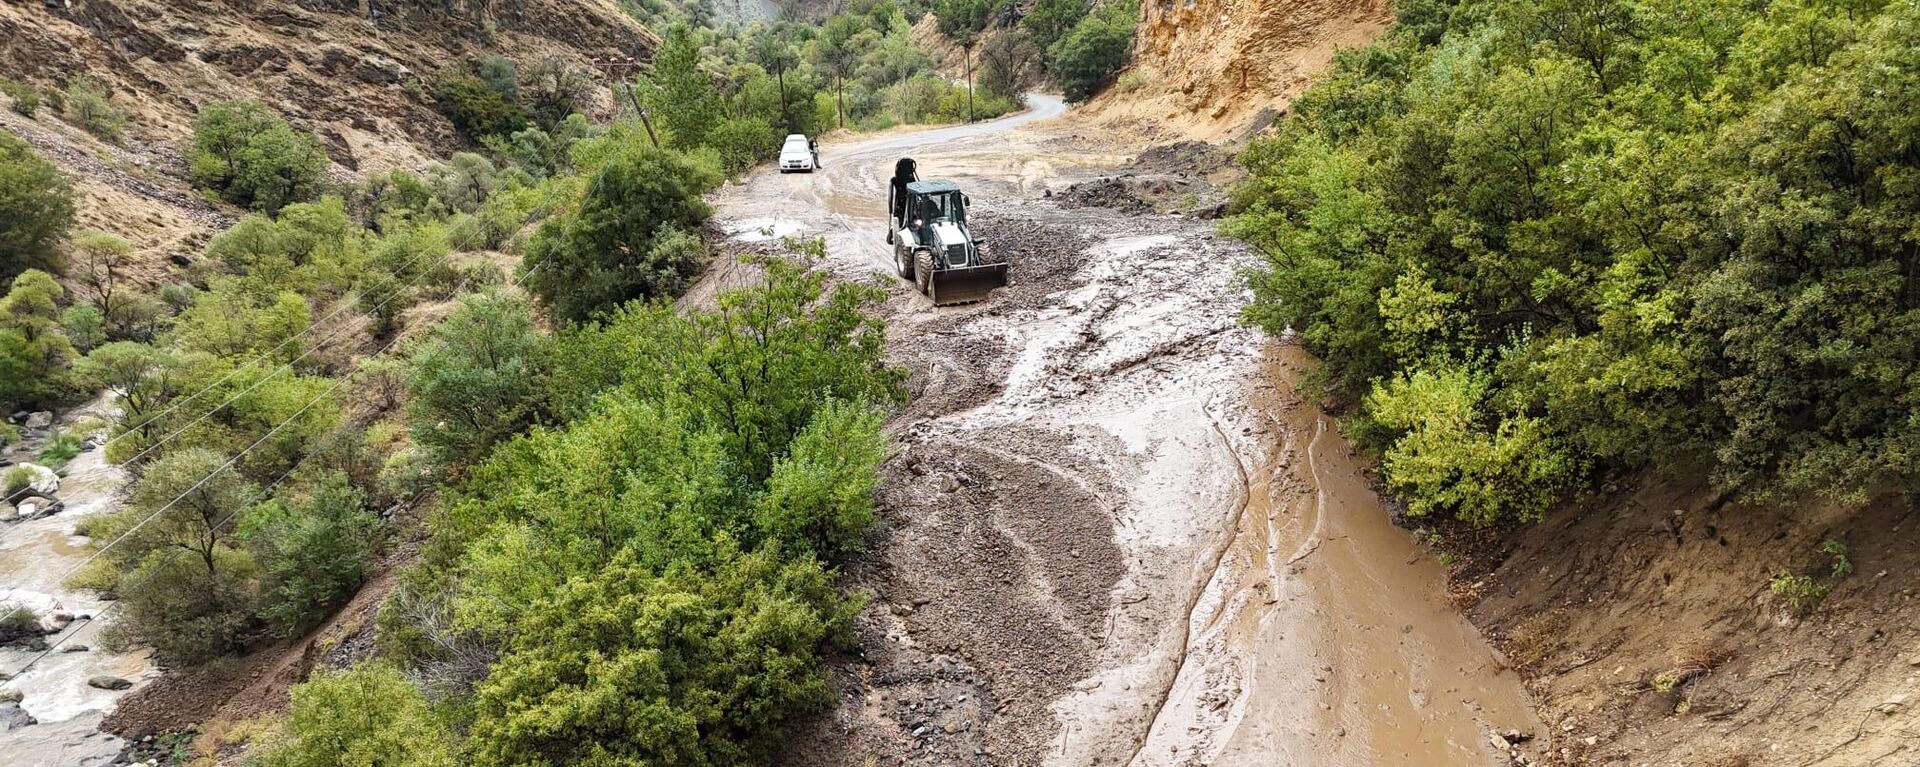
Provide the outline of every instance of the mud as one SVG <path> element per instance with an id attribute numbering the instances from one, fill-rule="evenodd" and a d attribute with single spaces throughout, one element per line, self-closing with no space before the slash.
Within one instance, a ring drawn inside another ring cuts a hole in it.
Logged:
<path id="1" fill-rule="evenodd" d="M 1006 121 L 823 147 L 824 171 L 812 176 L 755 175 L 719 197 L 720 224 L 750 248 L 758 222 L 776 220 L 827 241 L 826 270 L 839 279 L 876 281 L 887 287 L 891 356 L 909 371 L 912 400 L 890 425 L 900 449 L 884 468 L 881 532 L 848 579 L 876 597 L 860 619 L 860 651 L 838 662 L 841 706 L 804 729 L 785 761 L 795 764 L 1507 764 L 1487 736 L 1497 730 L 1544 736 L 1516 676 L 1447 603 L 1442 570 L 1390 521 L 1351 453 L 1325 418 L 1288 388 L 1310 362 L 1237 322 L 1245 294 L 1236 274 L 1254 255 L 1195 217 L 1062 207 L 1047 199 L 1076 183 L 1111 175 L 1134 156 L 1044 119 L 1058 113 L 1058 101 L 1037 98 L 1035 111 Z M 954 178 L 975 199 L 974 231 L 1013 266 L 1011 284 L 984 303 L 935 309 L 892 275 L 882 224 L 885 176 L 899 155 L 918 158 L 923 178 Z"/>

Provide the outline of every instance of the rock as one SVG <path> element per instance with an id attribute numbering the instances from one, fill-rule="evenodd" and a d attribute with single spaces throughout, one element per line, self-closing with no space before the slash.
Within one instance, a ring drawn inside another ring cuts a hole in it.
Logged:
<path id="1" fill-rule="evenodd" d="M 22 691 L 16 688 L 0 688 L 0 704 L 9 703 L 19 703 L 24 699 L 24 695 Z"/>
<path id="2" fill-rule="evenodd" d="M 64 653 L 69 653 L 86 652 L 90 650 L 89 646 L 81 644 L 65 645 L 61 651 Z"/>
<path id="3" fill-rule="evenodd" d="M 1588 747 L 1592 747 L 1596 746 L 1599 740 L 1597 736 L 1588 736 L 1582 739 L 1582 743 Z"/>
<path id="4" fill-rule="evenodd" d="M 1495 750 L 1504 753 L 1512 748 L 1512 744 L 1507 741 L 1503 736 L 1497 733 L 1489 733 L 1488 738 L 1489 742 Z"/>
<path id="5" fill-rule="evenodd" d="M 1885 702 L 1875 707 L 1875 711 L 1884 715 L 1892 715 L 1904 709 L 1909 698 L 1906 693 L 1900 693 L 1891 697 Z"/>
<path id="6" fill-rule="evenodd" d="M 51 411 L 37 411 L 29 414 L 22 424 L 25 428 L 32 429 L 41 429 L 50 428 L 53 418 Z"/>
<path id="7" fill-rule="evenodd" d="M 53 469 L 34 463 L 21 463 L 8 471 L 16 469 L 25 469 L 29 475 L 26 489 L 35 495 L 50 498 L 59 490 L 61 483 L 59 475 Z"/>
<path id="8" fill-rule="evenodd" d="M 7 731 L 37 724 L 37 719 L 23 710 L 17 703 L 0 703 L 0 723 L 4 724 Z"/>
<path id="9" fill-rule="evenodd" d="M 87 684 L 92 687 L 99 689 L 116 691 L 129 689 L 132 685 L 130 681 L 120 677 L 107 675 L 100 675 L 88 679 Z"/>
<path id="10" fill-rule="evenodd" d="M 940 480 L 940 487 L 942 492 L 949 493 L 957 492 L 960 488 L 960 484 L 957 479 L 949 475 L 943 475 Z"/>

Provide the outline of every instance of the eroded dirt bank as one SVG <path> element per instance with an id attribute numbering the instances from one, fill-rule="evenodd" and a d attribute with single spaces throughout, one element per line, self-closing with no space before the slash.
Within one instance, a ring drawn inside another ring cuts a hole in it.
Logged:
<path id="1" fill-rule="evenodd" d="M 1288 389 L 1308 361 L 1236 322 L 1242 298 L 1236 272 L 1252 255 L 1195 218 L 1059 208 L 1044 197 L 1111 170 L 1131 156 L 1058 124 L 1035 122 L 1060 112 L 1058 101 L 1040 98 L 1034 112 L 1011 121 L 823 147 L 825 172 L 811 176 L 758 175 L 720 196 L 720 224 L 751 239 L 761 230 L 826 238 L 832 274 L 887 285 L 894 360 L 910 370 L 914 399 L 892 424 L 901 450 L 886 466 L 883 529 L 853 580 L 876 596 L 862 619 L 862 650 L 841 664 L 842 705 L 796 742 L 793 761 L 812 764 L 1501 764 L 1488 733 L 1542 734 L 1517 679 L 1444 600 L 1442 575 L 1389 520 L 1329 421 Z M 975 231 L 1014 263 L 1014 283 L 985 303 L 936 310 L 891 277 L 881 220 L 886 175 L 899 155 L 918 158 L 923 176 L 957 179 L 976 202 Z"/>

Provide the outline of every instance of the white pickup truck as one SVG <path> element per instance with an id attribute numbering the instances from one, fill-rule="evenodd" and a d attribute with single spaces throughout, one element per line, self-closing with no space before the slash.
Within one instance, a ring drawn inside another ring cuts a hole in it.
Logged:
<path id="1" fill-rule="evenodd" d="M 790 134 L 786 138 L 779 156 L 779 169 L 781 173 L 798 172 L 811 172 L 816 169 L 818 162 L 817 154 L 814 152 L 811 141 L 803 134 Z"/>

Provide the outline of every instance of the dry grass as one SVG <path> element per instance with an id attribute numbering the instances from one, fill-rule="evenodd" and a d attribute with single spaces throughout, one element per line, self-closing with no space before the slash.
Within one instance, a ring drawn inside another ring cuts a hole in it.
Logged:
<path id="1" fill-rule="evenodd" d="M 1553 609 L 1545 612 L 1537 613 L 1519 622 L 1509 634 L 1507 651 L 1510 659 L 1518 669 L 1534 669 L 1561 648 L 1564 644 L 1564 635 L 1569 623 L 1567 612 L 1562 609 Z"/>

